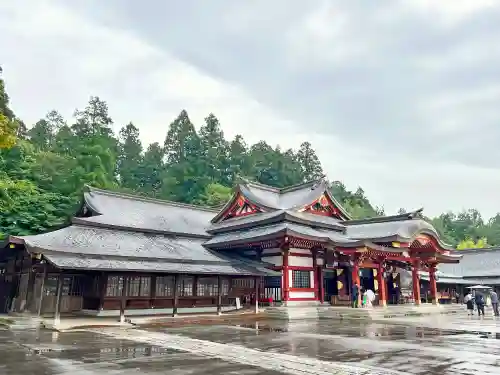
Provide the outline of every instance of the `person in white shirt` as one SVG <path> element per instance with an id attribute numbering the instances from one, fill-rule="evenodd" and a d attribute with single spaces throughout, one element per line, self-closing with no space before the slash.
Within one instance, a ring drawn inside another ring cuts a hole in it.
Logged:
<path id="1" fill-rule="evenodd" d="M 468 315 L 473 315 L 474 305 L 473 297 L 471 293 L 469 292 L 464 298 L 464 303 L 465 303 L 467 307 Z"/>

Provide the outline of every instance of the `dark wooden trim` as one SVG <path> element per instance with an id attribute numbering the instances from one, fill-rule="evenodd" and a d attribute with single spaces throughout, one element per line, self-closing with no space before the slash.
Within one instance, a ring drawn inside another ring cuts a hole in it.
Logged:
<path id="1" fill-rule="evenodd" d="M 179 298 L 178 287 L 179 283 L 178 282 L 179 276 L 180 275 L 176 274 L 174 276 L 174 292 L 173 311 L 173 316 L 176 316 L 178 312 Z"/>
<path id="2" fill-rule="evenodd" d="M 44 263 L 43 278 L 41 284 L 41 288 L 40 297 L 37 314 L 39 318 L 41 316 L 42 306 L 45 293 L 44 292 L 45 284 L 48 277 L 48 273 L 47 270 L 48 268 L 47 263 Z"/>
<path id="3" fill-rule="evenodd" d="M 220 275 L 217 278 L 218 284 L 217 303 L 217 313 L 220 314 L 222 313 L 222 279 Z"/>
<path id="4" fill-rule="evenodd" d="M 151 298 L 150 305 L 151 308 L 154 308 L 154 302 L 156 299 L 156 293 L 157 277 L 156 275 L 152 275 L 151 277 L 151 281 L 150 286 L 151 286 L 150 297 Z"/>
<path id="5" fill-rule="evenodd" d="M 102 271 L 99 275 L 99 310 L 103 310 L 104 302 L 107 286 L 107 280 L 109 276 L 109 275 L 103 272 Z"/>
<path id="6" fill-rule="evenodd" d="M 120 322 L 125 316 L 126 304 L 127 300 L 128 288 L 128 282 L 129 278 L 126 276 L 123 277 L 123 282 L 122 295 L 120 299 Z"/>
<path id="7" fill-rule="evenodd" d="M 62 292 L 63 282 L 64 278 L 63 274 L 60 274 L 57 280 L 56 297 L 55 299 L 54 318 L 56 321 L 60 319 L 60 308 Z"/>

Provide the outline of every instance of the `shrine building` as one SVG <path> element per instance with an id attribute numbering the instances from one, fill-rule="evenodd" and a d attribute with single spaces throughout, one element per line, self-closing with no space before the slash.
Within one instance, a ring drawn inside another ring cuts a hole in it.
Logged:
<path id="1" fill-rule="evenodd" d="M 87 187 L 84 193 L 82 208 L 67 227 L 43 234 L 27 236 L 10 236 L 0 247 L 0 312 L 25 311 L 40 315 L 67 312 L 101 316 L 169 314 L 230 311 L 235 308 L 235 301 L 245 304 L 269 301 L 287 306 L 301 304 L 349 304 L 353 282 L 377 293 L 377 305 L 384 306 L 388 303 L 421 303 L 420 280 L 422 273 L 426 274 L 433 302 L 437 304 L 436 271 L 441 263 L 458 263 L 462 257 L 441 241 L 435 228 L 421 217 L 421 210 L 399 215 L 354 220 L 330 192 L 326 181 L 320 180 L 282 189 L 245 181 L 236 186 L 232 199 L 220 210 L 159 200 Z"/>

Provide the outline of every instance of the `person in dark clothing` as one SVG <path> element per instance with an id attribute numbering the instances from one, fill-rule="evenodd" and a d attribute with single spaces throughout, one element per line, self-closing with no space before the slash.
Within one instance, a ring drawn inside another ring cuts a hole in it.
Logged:
<path id="1" fill-rule="evenodd" d="M 485 315 L 484 307 L 485 305 L 485 301 L 484 297 L 482 293 L 476 292 L 475 297 L 475 301 L 478 311 L 478 316 Z"/>
<path id="2" fill-rule="evenodd" d="M 359 285 L 358 285 L 355 283 L 353 283 L 352 290 L 352 306 L 353 308 L 357 308 L 358 306 L 359 294 L 360 290 Z"/>

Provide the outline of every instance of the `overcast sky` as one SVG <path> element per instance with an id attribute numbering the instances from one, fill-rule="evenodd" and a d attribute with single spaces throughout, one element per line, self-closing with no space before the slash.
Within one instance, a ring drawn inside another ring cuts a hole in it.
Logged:
<path id="1" fill-rule="evenodd" d="M 342 180 L 351 190 L 361 185 L 371 201 L 393 214 L 400 207 L 411 209 L 423 206 L 428 215 L 475 206 L 488 218 L 500 209 L 500 3 L 496 0 L 411 0 L 403 1 L 239 0 L 105 0 L 0 0 L 0 60 L 15 113 L 30 125 L 54 108 L 69 118 L 76 107 L 83 107 L 91 95 L 97 95 L 108 102 L 117 129 L 131 120 L 140 128 L 143 142 L 163 141 L 168 125 L 182 109 L 186 109 L 198 127 L 210 111 L 218 116 L 228 138 L 240 133 L 250 144 L 262 139 L 273 145 L 296 148 L 303 141 L 311 141 L 330 180 Z"/>

